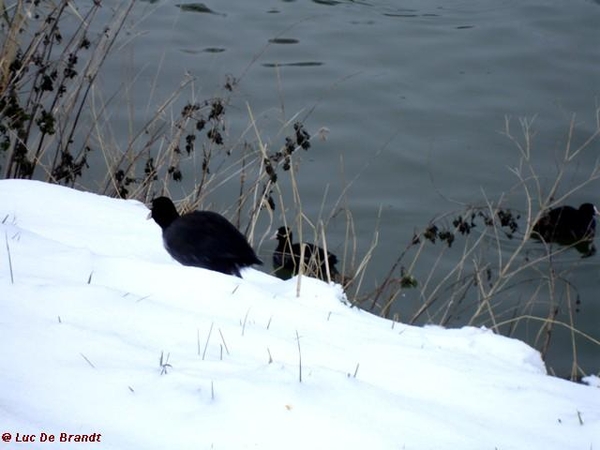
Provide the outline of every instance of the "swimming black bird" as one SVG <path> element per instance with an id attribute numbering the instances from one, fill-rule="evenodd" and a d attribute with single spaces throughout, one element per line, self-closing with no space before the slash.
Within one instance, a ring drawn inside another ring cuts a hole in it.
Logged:
<path id="1" fill-rule="evenodd" d="M 570 206 L 565 206 L 554 208 L 546 212 L 534 225 L 532 232 L 532 237 L 539 240 L 549 243 L 556 243 L 562 245 L 574 245 L 585 256 L 590 256 L 596 251 L 592 244 L 595 234 L 596 223 L 595 216 L 600 214 L 594 205 L 590 203 L 584 203 L 577 209 Z"/>
<path id="2" fill-rule="evenodd" d="M 329 268 L 329 273 L 332 280 L 339 273 L 335 267 L 338 260 L 335 255 L 313 244 L 305 243 L 293 243 L 292 231 L 286 227 L 280 227 L 274 237 L 279 242 L 273 254 L 273 266 L 275 275 L 279 278 L 284 279 L 288 279 L 298 274 L 300 263 L 301 249 L 304 245 L 304 273 L 311 276 L 327 281 L 327 265 Z"/>
<path id="3" fill-rule="evenodd" d="M 234 275 L 241 278 L 240 269 L 256 264 L 262 264 L 244 236 L 224 217 L 214 212 L 208 211 L 196 211 L 180 216 L 171 200 L 166 197 L 160 197 L 153 200 L 150 215 L 162 229 L 163 243 L 166 250 L 175 260 L 184 265 L 204 268 L 226 274 Z"/>

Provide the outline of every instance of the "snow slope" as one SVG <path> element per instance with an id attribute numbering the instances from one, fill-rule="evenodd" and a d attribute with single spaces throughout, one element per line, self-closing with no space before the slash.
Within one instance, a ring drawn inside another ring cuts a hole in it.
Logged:
<path id="1" fill-rule="evenodd" d="M 163 250 L 159 226 L 145 219 L 149 210 L 140 202 L 118 200 L 33 181 L 3 180 L 0 184 L 0 426 L 5 449 L 373 449 L 545 449 L 600 449 L 600 389 L 548 377 L 538 353 L 523 343 L 474 328 L 448 330 L 436 327 L 419 328 L 391 322 L 347 306 L 340 287 L 302 277 L 298 296 L 298 279 L 283 281 L 251 268 L 242 279 L 179 265 Z M 73 443 L 88 438 L 99 442 Z"/>

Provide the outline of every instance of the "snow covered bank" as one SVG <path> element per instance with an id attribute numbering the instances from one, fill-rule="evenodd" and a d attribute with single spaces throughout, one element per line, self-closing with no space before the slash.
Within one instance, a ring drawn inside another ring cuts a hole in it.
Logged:
<path id="1" fill-rule="evenodd" d="M 300 297 L 296 296 L 297 279 L 282 281 L 251 268 L 243 273 L 244 279 L 177 264 L 162 247 L 160 228 L 146 219 L 149 210 L 140 202 L 117 200 L 32 181 L 5 180 L 0 183 L 0 432 L 7 441 L 0 448 L 41 449 L 358 449 L 593 449 L 600 448 L 600 389 L 548 377 L 537 352 L 525 344 L 478 329 L 445 330 L 437 327 L 419 328 L 396 324 L 346 306 L 341 289 L 303 277 Z M 100 442 L 60 442 L 61 433 L 76 436 L 100 435 Z M 35 439 L 35 445 L 16 442 L 17 435 Z"/>

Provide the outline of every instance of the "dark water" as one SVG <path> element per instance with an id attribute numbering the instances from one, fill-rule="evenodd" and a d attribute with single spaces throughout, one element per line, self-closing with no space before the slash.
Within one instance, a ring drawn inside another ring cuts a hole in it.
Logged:
<path id="1" fill-rule="evenodd" d="M 296 179 L 302 199 L 302 211 L 312 222 L 330 218 L 340 196 L 352 214 L 359 258 L 368 250 L 376 231 L 378 240 L 365 276 L 363 294 L 380 282 L 402 250 L 408 246 L 415 231 L 423 230 L 434 217 L 464 210 L 465 205 L 483 205 L 503 199 L 503 206 L 524 214 L 527 207 L 525 191 L 510 169 L 519 166 L 521 153 L 504 133 L 507 119 L 515 136 L 523 143 L 519 118 L 528 118 L 533 124 L 531 164 L 544 194 L 550 189 L 567 146 L 570 121 L 575 120 L 571 143 L 575 149 L 596 131 L 600 91 L 600 5 L 592 0 L 458 1 L 224 1 L 199 3 L 162 0 L 137 3 L 120 50 L 110 57 L 99 83 L 106 95 L 118 90 L 111 132 L 115 140 L 124 143 L 177 87 L 186 74 L 196 77 L 192 88 L 183 92 L 176 105 L 221 94 L 227 74 L 239 79 L 228 113 L 228 144 L 244 139 L 256 143 L 256 134 L 249 125 L 249 109 L 255 117 L 262 141 L 272 150 L 281 146 L 297 116 L 311 134 L 326 126 L 327 140 L 313 139 L 310 151 L 303 153 Z M 533 269 L 523 270 L 496 312 L 501 313 L 508 303 L 536 297 L 536 306 L 522 313 L 542 314 L 557 307 L 561 313 L 555 320 L 568 321 L 569 306 L 579 330 L 600 341 L 599 256 L 583 259 L 573 251 L 555 257 L 555 272 L 562 274 L 552 296 L 537 288 L 541 275 Z M 434 264 L 440 279 L 463 257 L 465 245 L 481 235 L 481 224 L 470 237 L 459 236 L 450 250 L 438 244 L 424 246 L 411 271 L 422 289 Z M 567 166 L 558 193 L 564 194 L 587 179 L 599 156 L 600 144 L 596 138 Z M 561 375 L 570 371 L 572 356 L 568 327 L 555 326 L 548 363 Z M 468 256 L 469 264 L 489 262 L 495 267 L 517 247 L 517 239 L 502 237 L 485 250 Z M 427 295 L 419 289 L 402 291 L 392 311 L 402 320 L 410 320 Z M 600 346 L 577 336 L 577 361 L 586 373 L 599 371 Z M 339 214 L 327 222 L 328 248 L 341 255 L 346 241 L 346 215 Z M 569 203 L 598 202 L 599 181 L 594 180 L 569 196 Z M 237 184 L 218 189 L 210 200 L 221 211 L 235 204 Z M 518 325 L 518 335 L 540 344 L 539 323 Z M 258 252 L 268 261 L 275 244 L 258 238 Z M 199 162 L 192 158 L 181 166 L 189 183 Z M 291 198 L 290 176 L 279 179 L 283 197 Z M 542 250 L 533 242 L 517 261 Z M 409 268 L 416 252 L 413 247 L 401 264 Z M 449 325 L 460 326 L 468 317 L 467 310 Z M 280 225 L 281 211 L 277 210 L 270 229 Z M 286 210 L 287 221 L 293 221 L 298 210 Z M 423 315 L 419 323 L 440 319 Z M 577 291 L 564 291 L 564 285 L 576 286 Z M 175 197 L 190 188 L 185 182 Z M 267 217 L 258 226 L 268 227 Z"/>

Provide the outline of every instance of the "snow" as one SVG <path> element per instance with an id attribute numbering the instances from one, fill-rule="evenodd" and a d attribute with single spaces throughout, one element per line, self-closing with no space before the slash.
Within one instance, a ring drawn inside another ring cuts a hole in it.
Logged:
<path id="1" fill-rule="evenodd" d="M 341 287 L 306 278 L 282 281 L 258 270 L 246 269 L 243 279 L 179 265 L 163 250 L 159 226 L 145 219 L 149 211 L 141 202 L 118 200 L 33 181 L 3 180 L 0 184 L 0 431 L 12 437 L 2 448 L 31 449 L 33 445 L 14 441 L 35 438 L 35 449 L 426 449 L 600 449 L 600 391 L 597 377 L 589 377 L 589 385 L 580 385 L 548 376 L 538 353 L 522 342 L 475 328 L 414 327 L 388 321 L 347 305 Z M 101 442 L 75 443 L 59 442 L 63 439 L 95 438 Z"/>

